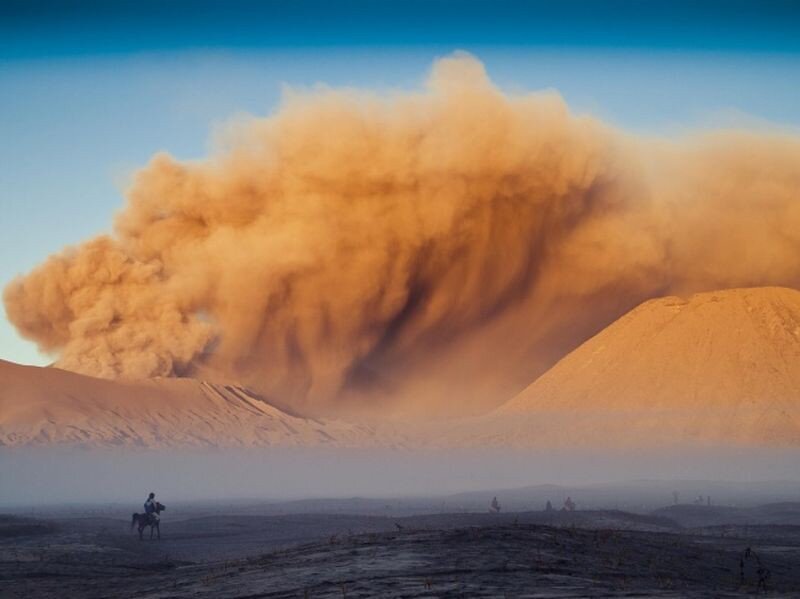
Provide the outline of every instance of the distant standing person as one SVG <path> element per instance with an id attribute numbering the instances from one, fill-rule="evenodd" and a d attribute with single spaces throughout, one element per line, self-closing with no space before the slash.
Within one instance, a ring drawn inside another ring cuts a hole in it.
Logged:
<path id="1" fill-rule="evenodd" d="M 495 496 L 492 501 L 490 505 L 490 512 L 494 513 L 498 513 L 502 510 L 501 509 L 500 505 L 496 496 Z"/>

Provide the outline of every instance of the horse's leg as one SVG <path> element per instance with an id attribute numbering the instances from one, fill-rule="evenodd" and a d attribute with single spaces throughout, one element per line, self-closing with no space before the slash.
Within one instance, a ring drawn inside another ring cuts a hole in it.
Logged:
<path id="1" fill-rule="evenodd" d="M 143 533 L 144 525 L 140 522 L 138 529 L 140 542 L 141 541 L 143 540 Z"/>
<path id="2" fill-rule="evenodd" d="M 154 529 L 154 526 L 151 522 L 150 527 L 151 531 L 150 532 L 150 538 L 152 541 Z"/>

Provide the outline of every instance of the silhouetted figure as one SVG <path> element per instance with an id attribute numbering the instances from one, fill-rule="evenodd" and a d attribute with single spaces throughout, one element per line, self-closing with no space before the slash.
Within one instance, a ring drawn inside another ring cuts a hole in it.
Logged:
<path id="1" fill-rule="evenodd" d="M 143 531 L 145 527 L 150 526 L 150 536 L 151 540 L 155 529 L 160 540 L 160 512 L 166 509 L 164 505 L 155 500 L 155 494 L 151 492 L 144 504 L 144 514 L 135 513 L 132 515 L 131 530 L 138 524 L 138 529 L 140 541 L 143 537 Z"/>
<path id="2" fill-rule="evenodd" d="M 771 573 L 769 569 L 759 564 L 757 571 L 758 579 L 757 590 L 767 591 L 768 582 L 770 577 L 771 577 Z"/>
<path id="3" fill-rule="evenodd" d="M 550 500 L 549 500 L 546 502 L 545 511 L 549 512 L 553 511 L 553 507 Z"/>
<path id="4" fill-rule="evenodd" d="M 745 568 L 745 564 L 751 560 L 755 561 L 757 581 L 756 591 L 768 591 L 768 583 L 771 576 L 771 571 L 762 562 L 758 555 L 751 547 L 747 547 L 740 558 L 740 584 L 743 585 L 746 583 Z"/>
<path id="5" fill-rule="evenodd" d="M 492 501 L 490 505 L 490 512 L 493 513 L 498 513 L 502 510 L 501 509 L 500 505 L 496 496 L 495 496 Z"/>
<path id="6" fill-rule="evenodd" d="M 573 511 L 576 509 L 576 505 L 571 499 L 571 497 L 567 497 L 565 501 L 563 506 L 562 511 Z"/>

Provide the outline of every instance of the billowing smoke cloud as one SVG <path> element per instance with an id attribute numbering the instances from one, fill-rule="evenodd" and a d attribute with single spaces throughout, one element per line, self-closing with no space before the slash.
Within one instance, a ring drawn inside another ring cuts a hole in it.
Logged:
<path id="1" fill-rule="evenodd" d="M 507 96 L 490 83 L 480 63 L 468 56 L 437 61 L 424 92 L 386 96 L 324 89 L 287 96 L 276 115 L 237 124 L 218 154 L 203 162 L 181 163 L 162 153 L 136 175 L 112 236 L 101 236 L 55 256 L 5 289 L 4 300 L 9 318 L 23 335 L 57 356 L 61 367 L 104 377 L 192 375 L 240 379 L 300 409 L 323 412 L 368 406 L 385 410 L 466 413 L 495 406 L 528 383 L 555 360 L 638 302 L 657 295 L 761 284 L 800 286 L 800 139 L 783 136 L 737 132 L 705 134 L 679 141 L 634 138 L 590 118 L 573 116 L 556 93 Z"/>

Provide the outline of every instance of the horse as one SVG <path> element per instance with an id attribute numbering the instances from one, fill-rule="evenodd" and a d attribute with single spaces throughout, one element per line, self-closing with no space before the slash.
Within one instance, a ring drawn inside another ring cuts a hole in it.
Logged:
<path id="1" fill-rule="evenodd" d="M 143 531 L 145 527 L 150 526 L 150 538 L 153 539 L 153 530 L 157 531 L 157 537 L 160 541 L 160 522 L 157 516 L 160 512 L 167 508 L 159 502 L 155 502 L 155 515 L 151 514 L 143 514 L 135 513 L 132 515 L 131 526 L 131 531 L 138 524 L 139 539 L 143 540 Z"/>

